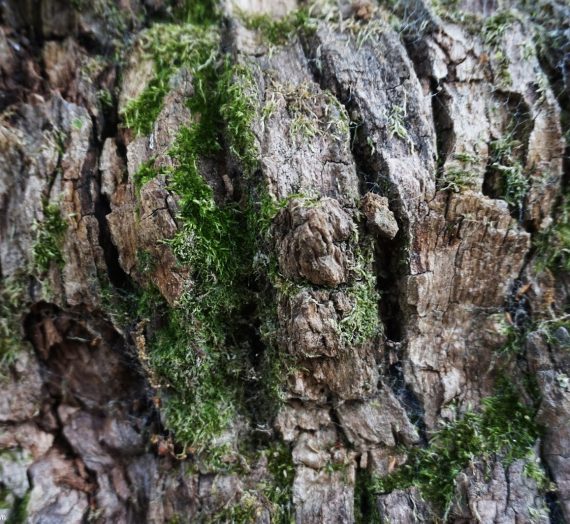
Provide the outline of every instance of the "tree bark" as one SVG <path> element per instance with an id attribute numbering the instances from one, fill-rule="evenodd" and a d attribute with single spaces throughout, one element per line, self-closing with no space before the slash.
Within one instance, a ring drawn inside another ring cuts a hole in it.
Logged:
<path id="1" fill-rule="evenodd" d="M 570 522 L 570 367 L 568 202 L 570 95 L 570 9 L 564 1 L 498 2 L 423 0 L 297 3 L 293 0 L 177 3 L 164 0 L 6 2 L 0 3 L 0 361 L 0 516 L 15 522 L 260 522 L 336 523 L 369 522 Z"/>

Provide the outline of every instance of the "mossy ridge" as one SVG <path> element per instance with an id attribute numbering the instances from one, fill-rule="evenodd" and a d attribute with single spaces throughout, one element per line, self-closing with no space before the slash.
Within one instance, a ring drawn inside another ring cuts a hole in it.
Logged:
<path id="1" fill-rule="evenodd" d="M 376 493 L 374 489 L 375 480 L 372 474 L 367 470 L 357 469 L 354 490 L 354 500 L 355 524 L 382 524 L 382 520 L 378 510 L 376 499 Z"/>
<path id="2" fill-rule="evenodd" d="M 183 295 L 175 309 L 163 308 L 163 326 L 153 336 L 148 353 L 150 366 L 166 387 L 164 409 L 167 425 L 188 450 L 199 452 L 207 447 L 213 439 L 227 429 L 242 407 L 244 377 L 252 375 L 247 351 L 239 341 L 242 309 L 254 301 L 249 284 L 258 240 L 250 221 L 259 214 L 249 209 L 255 202 L 217 204 L 211 189 L 201 176 L 199 168 L 201 158 L 215 156 L 224 146 L 230 149 L 246 174 L 256 169 L 258 154 L 251 129 L 255 112 L 255 85 L 251 71 L 243 64 L 231 64 L 226 57 L 216 62 L 211 62 L 194 75 L 195 94 L 188 102 L 194 118 L 190 125 L 181 129 L 169 153 L 174 166 L 163 171 L 170 188 L 179 198 L 181 229 L 169 243 L 179 262 L 192 270 L 192 285 Z M 138 179 L 144 183 L 156 175 L 155 167 L 145 166 Z"/>
<path id="3" fill-rule="evenodd" d="M 475 461 L 483 465 L 488 461 L 497 458 L 506 466 L 519 459 L 525 459 L 532 453 L 535 442 L 540 437 L 541 429 L 534 420 L 535 409 L 524 404 L 520 401 L 514 387 L 503 380 L 495 396 L 482 400 L 483 409 L 478 412 L 468 412 L 460 419 L 439 430 L 431 437 L 428 447 L 407 449 L 408 456 L 406 464 L 387 477 L 374 479 L 371 490 L 377 494 L 390 492 L 397 489 L 404 489 L 414 486 L 446 516 L 450 509 L 455 492 L 455 479 L 463 470 Z"/>
<path id="4" fill-rule="evenodd" d="M 354 279 L 352 283 L 341 289 L 345 292 L 353 307 L 349 314 L 339 321 L 338 330 L 340 334 L 341 340 L 346 347 L 357 346 L 373 338 L 382 332 L 379 309 L 380 294 L 377 288 L 376 276 L 374 270 L 374 248 L 372 242 L 364 240 L 359 243 L 355 253 L 355 263 L 353 269 Z"/>
<path id="5" fill-rule="evenodd" d="M 220 103 L 220 115 L 226 127 L 227 138 L 229 149 L 241 165 L 245 177 L 249 178 L 259 166 L 260 153 L 256 138 L 252 128 L 257 115 L 259 95 L 253 72 L 253 65 L 248 63 L 231 63 L 229 57 L 225 57 L 223 68 L 216 85 Z"/>
<path id="6" fill-rule="evenodd" d="M 25 345 L 21 326 L 22 316 L 29 301 L 27 289 L 33 279 L 42 283 L 44 287 L 44 293 L 48 293 L 49 282 L 43 279 L 53 264 L 61 268 L 64 264 L 64 260 L 62 250 L 66 232 L 68 228 L 68 223 L 63 217 L 58 203 L 50 203 L 44 198 L 43 205 L 43 221 L 33 223 L 33 230 L 35 238 L 32 247 L 32 259 L 26 267 L 13 275 L 0 280 L 0 378 L 1 378 L 18 353 Z"/>
<path id="7" fill-rule="evenodd" d="M 130 128 L 138 135 L 150 133 L 156 119 L 162 108 L 163 100 L 169 90 L 169 84 L 171 76 L 182 67 L 187 67 L 193 76 L 201 71 L 216 58 L 219 46 L 219 31 L 214 27 L 207 26 L 203 27 L 188 23 L 183 25 L 169 24 L 156 24 L 142 34 L 140 42 L 145 58 L 153 60 L 155 67 L 155 75 L 138 98 L 130 101 L 122 112 L 122 117 L 126 127 Z M 195 79 L 195 84 L 200 82 Z"/>
<path id="8" fill-rule="evenodd" d="M 252 375 L 247 350 L 239 340 L 242 309 L 254 301 L 248 284 L 251 277 L 257 239 L 249 222 L 257 214 L 250 209 L 251 202 L 218 204 L 211 189 L 201 176 L 200 165 L 202 159 L 215 157 L 222 149 L 230 150 L 246 176 L 256 169 L 259 155 L 252 128 L 256 110 L 256 86 L 251 68 L 248 64 L 232 64 L 227 56 L 220 56 L 217 41 L 215 46 L 208 44 L 187 56 L 181 56 L 175 43 L 176 66 L 188 67 L 193 75 L 194 95 L 186 101 L 193 117 L 190 124 L 180 130 L 169 153 L 173 167 L 161 170 L 170 188 L 179 198 L 181 228 L 174 238 L 168 241 L 179 262 L 192 270 L 192 281 L 174 309 L 162 308 L 162 326 L 152 337 L 148 353 L 150 368 L 164 386 L 166 423 L 186 449 L 195 452 L 203 451 L 214 438 L 227 429 L 243 405 L 243 377 Z M 138 188 L 158 174 L 152 161 L 142 166 L 134 181 Z M 203 32 L 187 24 L 184 28 L 198 38 Z M 168 29 L 167 48 L 170 38 L 179 32 Z M 153 48 L 161 48 L 161 43 L 152 43 Z M 170 73 L 171 67 L 167 63 L 166 72 Z"/>
<path id="9" fill-rule="evenodd" d="M 182 228 L 169 243 L 180 262 L 192 269 L 192 287 L 180 298 L 177 308 L 166 310 L 164 326 L 153 337 L 149 352 L 150 364 L 154 370 L 169 386 L 165 408 L 167 425 L 175 433 L 177 440 L 199 451 L 207 446 L 213 437 L 223 432 L 237 413 L 241 394 L 238 380 L 246 371 L 247 357 L 232 338 L 237 328 L 240 310 L 251 298 L 247 284 L 248 262 L 252 257 L 245 242 L 238 209 L 235 205 L 219 206 L 214 202 L 212 191 L 193 166 L 188 169 L 181 140 L 175 155 L 181 166 L 172 174 L 173 186 L 181 196 L 181 210 Z"/>
<path id="10" fill-rule="evenodd" d="M 365 19 L 359 19 L 342 12 L 337 2 L 329 0 L 312 0 L 302 7 L 293 10 L 281 17 L 273 17 L 268 14 L 251 14 L 238 10 L 237 15 L 247 29 L 257 31 L 270 46 L 280 46 L 287 45 L 296 35 L 309 36 L 315 32 L 319 22 L 325 22 L 331 27 L 340 32 L 352 36 L 359 50 L 367 42 L 373 40 L 386 31 L 389 22 L 395 25 L 393 14 L 384 11 L 382 7 L 373 7 L 369 17 Z"/>

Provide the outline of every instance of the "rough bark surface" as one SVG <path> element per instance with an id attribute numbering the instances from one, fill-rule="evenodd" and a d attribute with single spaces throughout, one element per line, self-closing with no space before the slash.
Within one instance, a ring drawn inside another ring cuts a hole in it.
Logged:
<path id="1" fill-rule="evenodd" d="M 497 2 L 430 0 L 314 2 L 243 0 L 220 5 L 159 0 L 3 2 L 0 7 L 0 509 L 11 521 L 37 523 L 295 522 L 299 523 L 408 522 L 570 523 L 570 364 L 568 203 L 570 95 L 570 8 L 563 1 Z M 164 68 L 176 44 L 187 49 L 210 37 L 213 43 L 198 65 L 185 57 Z M 131 107 L 155 88 L 151 124 L 128 127 Z M 153 29 L 183 27 L 171 43 L 153 44 Z M 209 111 L 216 111 L 212 132 L 191 143 L 192 129 L 207 129 Z M 226 278 L 225 267 L 238 267 Z"/>

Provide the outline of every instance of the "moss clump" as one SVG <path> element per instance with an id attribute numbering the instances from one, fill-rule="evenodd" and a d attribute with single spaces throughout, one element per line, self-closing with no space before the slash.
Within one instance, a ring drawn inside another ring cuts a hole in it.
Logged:
<path id="1" fill-rule="evenodd" d="M 247 263 L 250 259 L 239 219 L 239 211 L 235 205 L 219 206 L 215 203 L 211 189 L 192 166 L 188 167 L 185 152 L 192 156 L 184 147 L 184 133 L 173 153 L 180 163 L 179 169 L 172 173 L 172 185 L 180 195 L 182 230 L 169 242 L 180 263 L 192 269 L 192 286 L 181 299 L 177 307 L 166 312 L 163 327 L 154 335 L 149 351 L 150 365 L 167 387 L 165 409 L 167 426 L 174 431 L 177 440 L 197 450 L 205 448 L 214 437 L 222 432 L 236 414 L 240 398 L 239 381 L 247 361 L 242 348 L 232 339 L 240 309 L 248 300 L 249 294 L 246 281 Z"/>
<path id="2" fill-rule="evenodd" d="M 253 15 L 242 12 L 238 13 L 243 23 L 248 29 L 258 31 L 261 36 L 263 42 L 275 46 L 287 45 L 298 34 L 308 36 L 316 31 L 319 21 L 326 21 L 329 27 L 333 28 L 339 32 L 351 36 L 358 50 L 367 42 L 372 42 L 385 32 L 388 26 L 384 19 L 388 18 L 392 23 L 396 23 L 394 15 L 388 15 L 380 9 L 374 9 L 369 20 L 360 20 L 353 16 L 347 16 L 347 13 L 340 9 L 338 3 L 327 0 L 308 1 L 307 5 L 292 11 L 280 18 L 273 18 L 267 14 Z"/>
<path id="3" fill-rule="evenodd" d="M 232 150 L 247 171 L 254 169 L 257 157 L 251 127 L 253 106 L 244 90 L 253 89 L 251 76 L 244 66 L 234 66 L 224 60 L 221 65 L 209 64 L 194 75 L 195 94 L 188 102 L 194 118 L 189 126 L 181 129 L 169 153 L 175 167 L 163 170 L 169 186 L 179 197 L 181 229 L 169 243 L 179 262 L 191 269 L 192 283 L 175 308 L 165 311 L 162 328 L 153 336 L 149 353 L 149 364 L 165 387 L 165 412 L 167 424 L 179 441 L 195 451 L 205 449 L 216 436 L 222 433 L 236 416 L 243 401 L 243 380 L 251 368 L 246 349 L 239 343 L 241 310 L 251 299 L 248 282 L 255 249 L 246 223 L 247 216 L 237 203 L 218 204 L 210 187 L 201 176 L 199 167 L 204 158 L 213 157 L 220 151 L 225 140 L 222 130 L 227 129 Z M 152 177 L 152 168 L 145 176 L 144 181 Z M 226 118 L 231 120 L 226 127 Z"/>
<path id="4" fill-rule="evenodd" d="M 42 222 L 36 225 L 36 238 L 33 247 L 33 259 L 34 269 L 39 273 L 43 273 L 48 270 L 52 262 L 61 266 L 64 262 L 61 251 L 63 239 L 68 226 L 66 221 L 62 218 L 60 209 L 58 205 L 45 203 L 43 210 L 44 218 Z"/>
<path id="5" fill-rule="evenodd" d="M 255 455 L 264 455 L 267 459 L 267 468 L 271 476 L 256 484 L 255 489 L 244 493 L 238 502 L 226 508 L 214 517 L 213 522 L 226 522 L 245 523 L 254 522 L 265 508 L 269 509 L 271 516 L 271 522 L 278 524 L 290 524 L 294 519 L 294 510 L 292 502 L 293 484 L 295 472 L 295 467 L 292 460 L 291 450 L 284 443 L 274 443 Z"/>
<path id="6" fill-rule="evenodd" d="M 443 175 L 440 180 L 441 189 L 442 191 L 449 190 L 458 193 L 465 189 L 472 188 L 477 176 L 473 171 L 456 167 L 446 168 Z"/>
<path id="7" fill-rule="evenodd" d="M 477 176 L 472 166 L 477 160 L 473 155 L 463 152 L 453 154 L 452 160 L 447 166 L 441 166 L 442 174 L 438 181 L 438 188 L 443 191 L 448 190 L 458 193 L 465 189 L 472 188 L 476 180 Z"/>
<path id="8" fill-rule="evenodd" d="M 263 512 L 263 507 L 255 491 L 246 491 L 239 496 L 239 500 L 235 503 L 225 507 L 209 519 L 208 521 L 214 524 L 230 523 L 235 524 L 244 524 L 256 522 Z"/>
<path id="9" fill-rule="evenodd" d="M 212 340 L 218 334 L 210 327 L 206 328 L 209 312 L 197 314 L 180 307 L 166 313 L 165 325 L 152 337 L 148 354 L 150 365 L 163 386 L 164 413 L 167 427 L 172 430 L 176 438 L 184 447 L 184 453 L 188 452 L 197 454 L 212 446 L 212 440 L 228 428 L 230 421 L 235 417 L 239 398 L 234 379 L 228 384 L 228 371 L 231 371 L 231 359 L 237 357 L 220 347 L 221 340 Z M 238 376 L 240 370 L 236 369 Z"/>
<path id="10" fill-rule="evenodd" d="M 374 481 L 374 492 L 381 493 L 416 486 L 425 498 L 433 503 L 445 513 L 450 509 L 455 492 L 455 480 L 462 470 L 475 461 L 482 463 L 490 459 L 497 458 L 507 465 L 518 459 L 522 459 L 529 456 L 540 433 L 539 427 L 534 420 L 534 410 L 520 402 L 514 388 L 506 384 L 502 384 L 497 395 L 483 400 L 483 410 L 479 412 L 468 412 L 460 419 L 439 430 L 431 437 L 428 447 L 408 449 L 408 459 L 406 464 L 389 476 Z"/>
<path id="11" fill-rule="evenodd" d="M 502 41 L 503 37 L 513 24 L 518 19 L 512 11 L 508 10 L 502 10 L 485 19 L 482 30 L 483 40 L 486 45 L 493 48 L 499 47 Z"/>

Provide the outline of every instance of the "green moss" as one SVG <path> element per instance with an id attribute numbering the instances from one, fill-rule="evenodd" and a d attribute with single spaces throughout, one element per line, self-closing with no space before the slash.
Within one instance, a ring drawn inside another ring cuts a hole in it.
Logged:
<path id="1" fill-rule="evenodd" d="M 379 317 L 379 306 L 380 296 L 376 286 L 376 277 L 374 270 L 373 250 L 372 246 L 358 246 L 356 264 L 354 269 L 355 279 L 353 283 L 342 288 L 349 300 L 353 305 L 349 314 L 339 321 L 338 328 L 342 341 L 347 348 L 359 345 L 381 333 L 381 325 Z"/>
<path id="2" fill-rule="evenodd" d="M 157 176 L 157 171 L 154 166 L 154 159 L 152 159 L 147 161 L 142 164 L 134 175 L 133 180 L 137 194 L 140 194 L 140 190 L 145 184 Z"/>
<path id="3" fill-rule="evenodd" d="M 29 501 L 30 495 L 29 491 L 23 498 L 17 499 L 9 515 L 7 520 L 7 524 L 25 524 L 27 520 L 27 508 Z"/>
<path id="4" fill-rule="evenodd" d="M 294 513 L 292 501 L 294 474 L 295 476 L 295 468 L 289 447 L 282 443 L 276 443 L 263 452 L 267 455 L 268 463 L 268 469 L 272 476 L 272 481 L 262 487 L 262 491 L 271 504 L 272 522 L 280 524 L 288 524 L 294 519 Z"/>
<path id="5" fill-rule="evenodd" d="M 203 69 L 196 79 L 196 94 L 188 103 L 195 117 L 194 123 L 180 131 L 170 152 L 175 167 L 165 172 L 170 187 L 179 197 L 181 229 L 169 243 L 180 264 L 190 268 L 193 282 L 175 309 L 166 310 L 163 327 L 154 335 L 149 352 L 149 363 L 161 382 L 166 385 L 164 410 L 168 427 L 173 430 L 178 441 L 195 450 L 205 449 L 213 438 L 224 431 L 237 414 L 242 403 L 243 386 L 240 382 L 250 365 L 244 348 L 238 343 L 240 310 L 251 298 L 248 283 L 254 252 L 244 214 L 237 203 L 217 204 L 213 192 L 198 171 L 202 157 L 214 155 L 221 147 L 224 118 L 222 111 L 229 117 L 237 107 L 231 103 L 239 94 L 238 90 L 226 90 L 230 78 L 235 78 L 236 69 L 226 63 L 223 67 L 223 74 L 213 67 Z M 236 155 L 249 167 L 253 167 L 253 156 L 248 157 L 247 142 L 242 140 L 234 148 Z M 247 125 L 246 118 L 236 127 Z"/>
<path id="6" fill-rule="evenodd" d="M 243 12 L 238 13 L 246 28 L 257 31 L 261 36 L 263 42 L 273 46 L 279 46 L 288 44 L 298 35 L 310 35 L 314 33 L 320 21 L 326 21 L 328 26 L 342 33 L 350 35 L 359 50 L 366 42 L 372 42 L 385 32 L 388 26 L 382 17 L 376 16 L 366 21 L 358 20 L 354 17 L 346 17 L 346 12 L 342 11 L 336 2 L 318 0 L 309 2 L 301 8 L 292 11 L 280 18 L 273 18 L 266 14 L 254 15 Z M 389 17 L 394 20 L 394 16 Z"/>
<path id="7" fill-rule="evenodd" d="M 524 342 L 528 333 L 527 329 L 520 328 L 512 324 L 510 324 L 505 321 L 502 328 L 503 335 L 506 335 L 506 341 L 500 349 L 499 352 L 505 355 L 520 355 L 524 350 Z"/>
<path id="8" fill-rule="evenodd" d="M 228 523 L 237 524 L 247 524 L 257 522 L 257 517 L 261 516 L 263 509 L 261 502 L 258 498 L 258 494 L 254 491 L 246 491 L 240 495 L 238 501 L 225 507 L 207 520 L 213 524 L 224 524 Z"/>
<path id="9" fill-rule="evenodd" d="M 260 153 L 257 144 L 256 138 L 252 130 L 253 125 L 257 112 L 257 87 L 254 81 L 251 65 L 237 64 L 231 65 L 227 59 L 225 65 L 216 86 L 220 102 L 220 115 L 226 124 L 230 150 L 239 160 L 246 176 L 252 174 L 258 166 Z"/>
<path id="10" fill-rule="evenodd" d="M 169 153 L 172 163 L 158 172 L 151 163 L 144 165 L 134 178 L 138 188 L 158 174 L 164 175 L 167 185 L 179 198 L 179 232 L 168 242 L 180 264 L 189 269 L 191 275 L 187 290 L 172 309 L 162 303 L 150 286 L 139 298 L 139 315 L 154 319 L 146 354 L 150 374 L 160 386 L 166 425 L 187 451 L 202 455 L 239 415 L 246 413 L 245 396 L 246 384 L 254 384 L 257 391 L 255 411 L 269 418 L 280 402 L 283 384 L 292 365 L 277 349 L 276 341 L 274 296 L 267 275 L 272 263 L 261 263 L 266 252 L 270 225 L 277 213 L 287 202 L 275 202 L 263 188 L 256 187 L 251 177 L 259 165 L 258 145 L 252 129 L 260 105 L 254 70 L 248 63 L 232 64 L 227 57 L 220 55 L 217 44 L 202 47 L 197 44 L 186 53 L 170 40 L 190 34 L 199 39 L 201 29 L 186 26 L 185 30 L 174 30 L 167 25 L 148 37 L 148 49 L 157 62 L 156 49 L 166 47 L 164 64 L 157 66 L 158 97 L 150 99 L 151 105 L 159 104 L 168 87 L 167 79 L 177 67 L 189 67 L 193 78 L 195 94 L 186 102 L 193 116 L 189 125 L 181 129 Z M 217 203 L 212 190 L 202 177 L 201 167 L 206 159 L 214 161 L 222 150 L 229 150 L 242 169 L 249 196 L 240 202 Z M 266 347 L 253 369 L 247 330 L 259 333 Z M 360 275 L 354 289 L 354 303 L 364 305 L 370 290 Z M 354 326 L 366 323 L 364 313 L 357 307 L 357 313 L 346 321 L 346 331 L 354 331 Z M 146 124 L 134 113 L 133 126 L 141 131 Z M 269 298 L 261 306 L 256 292 Z M 146 104 L 143 97 L 134 103 L 136 107 Z M 156 112 L 146 121 L 152 122 Z M 147 264 L 140 260 L 140 269 Z"/>
<path id="11" fill-rule="evenodd" d="M 247 220 L 252 215 L 235 203 L 220 204 L 215 201 L 213 191 L 201 176 L 201 166 L 205 159 L 214 159 L 224 147 L 231 151 L 247 176 L 257 168 L 258 152 L 252 127 L 256 109 L 256 88 L 251 68 L 242 64 L 231 64 L 228 58 L 219 55 L 217 33 L 186 24 L 180 28 L 165 26 L 151 30 L 148 36 L 148 50 L 157 64 L 156 93 L 149 89 L 130 106 L 132 113 L 126 112 L 127 123 L 142 132 L 147 132 L 158 112 L 162 98 L 168 89 L 168 79 L 177 67 L 187 67 L 193 76 L 194 94 L 186 101 L 193 117 L 189 125 L 180 130 L 169 153 L 173 167 L 161 169 L 168 186 L 179 198 L 179 232 L 168 242 L 180 264 L 190 269 L 191 277 L 188 288 L 174 308 L 160 307 L 151 286 L 139 297 L 139 314 L 151 317 L 161 310 L 162 325 L 152 336 L 148 350 L 148 362 L 151 372 L 161 385 L 167 427 L 173 431 L 178 442 L 193 453 L 205 450 L 215 438 L 227 429 L 242 407 L 245 376 L 252 375 L 247 349 L 239 340 L 243 337 L 240 323 L 241 311 L 252 299 L 249 283 L 257 241 Z M 142 166 L 134 178 L 138 188 L 160 173 L 150 162 Z M 136 111 L 147 103 L 147 95 L 154 112 L 141 112 L 143 119 L 139 119 Z"/>
<path id="12" fill-rule="evenodd" d="M 300 31 L 312 31 L 314 28 L 314 22 L 311 18 L 308 9 L 303 8 L 293 11 L 284 17 L 277 19 L 273 18 L 266 14 L 254 15 L 246 13 L 242 11 L 237 13 L 247 29 L 259 31 L 265 41 L 273 45 L 284 45 L 291 41 L 295 34 Z"/>
<path id="13" fill-rule="evenodd" d="M 13 277 L 0 280 L 0 378 L 9 364 L 12 363 L 17 353 L 22 348 L 22 330 L 21 325 L 22 319 L 22 315 L 25 305 L 25 286 L 23 278 Z"/>
<path id="14" fill-rule="evenodd" d="M 11 492 L 2 485 L 0 485 L 0 510 L 10 510 L 13 504 L 13 496 Z"/>
<path id="15" fill-rule="evenodd" d="M 518 19 L 512 11 L 508 10 L 499 10 L 491 16 L 485 19 L 482 32 L 484 43 L 488 46 L 496 48 L 500 45 L 505 34 Z"/>
<path id="16" fill-rule="evenodd" d="M 486 461 L 497 458 L 507 465 L 518 459 L 523 459 L 533 452 L 533 447 L 541 432 L 534 419 L 534 410 L 520 402 L 513 387 L 503 382 L 495 396 L 484 399 L 482 412 L 467 412 L 462 418 L 437 431 L 431 438 L 427 448 L 413 448 L 409 450 L 406 464 L 390 475 L 375 481 L 374 489 L 375 493 L 384 493 L 413 486 L 418 487 L 425 498 L 435 504 L 445 514 L 452 503 L 455 491 L 455 479 L 463 470 L 475 461 L 485 465 Z"/>
<path id="17" fill-rule="evenodd" d="M 449 190 L 458 193 L 465 189 L 472 188 L 476 178 L 476 173 L 468 169 L 464 169 L 457 167 L 453 167 L 444 169 L 444 173 L 439 182 L 440 188 L 441 191 Z"/>
<path id="18" fill-rule="evenodd" d="M 501 46 L 504 36 L 511 27 L 518 19 L 514 12 L 507 10 L 500 10 L 493 15 L 485 19 L 482 29 L 483 43 L 492 50 L 492 57 L 494 61 L 498 66 L 498 78 L 503 84 L 508 85 L 511 83 L 511 77 L 509 71 L 510 62 Z"/>
<path id="19" fill-rule="evenodd" d="M 511 209 L 520 215 L 522 211 L 523 203 L 529 187 L 529 181 L 523 168 L 520 158 L 520 152 L 523 146 L 520 140 L 516 139 L 512 131 L 508 131 L 499 139 L 490 143 L 491 155 L 491 161 L 488 172 L 494 178 L 498 185 L 497 190 L 498 196 L 506 201 L 509 205 Z"/>
<path id="20" fill-rule="evenodd" d="M 440 160 L 440 167 L 441 175 L 437 180 L 438 189 L 443 191 L 448 190 L 459 193 L 465 189 L 473 188 L 474 183 L 476 182 L 477 176 L 476 172 L 472 166 L 477 163 L 477 158 L 472 154 L 465 152 L 455 152 L 448 160 L 447 158 L 443 164 Z"/>
<path id="21" fill-rule="evenodd" d="M 219 35 L 216 29 L 188 24 L 179 25 L 167 24 L 155 24 L 142 35 L 140 43 L 143 49 L 145 58 L 153 60 L 155 65 L 155 75 L 138 98 L 130 101 L 122 112 L 122 117 L 126 127 L 131 128 L 137 134 L 149 134 L 156 119 L 162 108 L 163 99 L 170 89 L 170 80 L 173 74 L 183 66 L 193 73 L 201 71 L 214 60 L 218 50 Z M 195 83 L 199 85 L 200 79 L 195 79 Z"/>
<path id="22" fill-rule="evenodd" d="M 321 91 L 316 84 L 307 82 L 296 85 L 285 85 L 273 80 L 271 90 L 283 96 L 286 102 L 286 108 L 291 120 L 289 131 L 292 140 L 304 143 L 309 139 L 318 135 L 332 137 L 341 142 L 347 142 L 350 138 L 350 122 L 346 110 L 334 95 L 328 91 Z M 273 107 L 274 101 L 269 99 L 264 109 L 264 117 L 269 118 L 268 114 L 269 108 Z"/>
<path id="23" fill-rule="evenodd" d="M 555 490 L 555 486 L 553 487 L 545 472 L 544 468 L 542 468 L 538 459 L 533 460 L 529 460 L 524 466 L 523 470 L 523 474 L 528 478 L 534 480 L 540 492 L 544 493 L 548 491 Z"/>
<path id="24" fill-rule="evenodd" d="M 183 6 L 177 15 L 179 19 L 183 20 L 187 23 L 191 23 L 201 26 L 206 26 L 218 23 L 220 19 L 220 11 L 219 2 L 215 0 L 184 0 Z"/>
<path id="25" fill-rule="evenodd" d="M 388 131 L 390 138 L 395 136 L 400 139 L 409 143 L 413 146 L 405 125 L 405 119 L 407 115 L 406 106 L 393 105 L 387 115 L 388 125 Z"/>
<path id="26" fill-rule="evenodd" d="M 45 203 L 43 210 L 44 218 L 42 222 L 36 225 L 36 238 L 33 247 L 33 257 L 34 269 L 41 274 L 47 271 L 52 263 L 62 266 L 64 262 L 62 252 L 61 254 L 62 243 L 68 226 L 66 221 L 62 218 L 60 209 L 58 205 Z"/>
<path id="27" fill-rule="evenodd" d="M 354 492 L 354 500 L 355 524 L 381 524 L 382 522 L 377 506 L 375 484 L 375 479 L 368 470 L 358 469 L 356 472 L 356 478 Z"/>
<path id="28" fill-rule="evenodd" d="M 559 270 L 570 271 L 570 199 L 565 195 L 558 210 L 558 214 L 554 222 L 546 231 L 534 236 L 533 241 L 538 260 L 538 265 L 539 269 L 547 268 L 554 272 Z"/>

